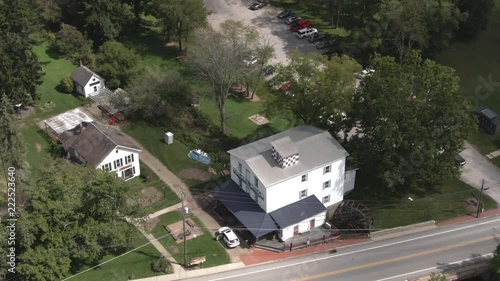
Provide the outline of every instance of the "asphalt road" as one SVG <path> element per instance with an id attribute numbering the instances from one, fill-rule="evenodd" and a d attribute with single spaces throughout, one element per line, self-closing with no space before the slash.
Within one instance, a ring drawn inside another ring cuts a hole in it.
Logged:
<path id="1" fill-rule="evenodd" d="M 487 260 L 491 257 L 492 252 L 500 241 L 500 217 L 494 217 L 446 227 L 442 227 L 414 234 L 338 249 L 337 253 L 322 253 L 298 258 L 245 268 L 233 271 L 190 279 L 194 281 L 209 280 L 215 281 L 224 280 L 252 281 L 257 280 L 298 280 L 302 281 L 311 280 L 324 280 L 349 281 L 356 280 L 397 281 L 409 280 L 428 275 L 432 272 L 440 272 Z"/>

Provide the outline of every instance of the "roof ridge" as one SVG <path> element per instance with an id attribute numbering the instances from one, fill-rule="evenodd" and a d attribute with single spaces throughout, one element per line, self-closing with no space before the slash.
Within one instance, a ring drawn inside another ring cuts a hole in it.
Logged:
<path id="1" fill-rule="evenodd" d="M 111 142 L 115 144 L 115 146 L 119 146 L 113 139 L 109 137 L 109 135 L 105 133 L 93 122 L 91 124 L 100 132 L 108 138 Z M 109 127 L 106 128 L 109 129 Z"/>

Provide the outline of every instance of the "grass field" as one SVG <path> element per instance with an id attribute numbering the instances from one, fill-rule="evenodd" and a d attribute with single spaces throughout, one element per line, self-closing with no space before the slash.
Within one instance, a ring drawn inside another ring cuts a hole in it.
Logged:
<path id="1" fill-rule="evenodd" d="M 408 196 L 415 200 L 411 201 L 406 198 L 377 198 L 360 189 L 354 191 L 345 199 L 352 200 L 358 200 L 368 206 L 373 213 L 374 221 L 373 230 L 380 230 L 432 220 L 441 221 L 465 215 L 475 215 L 475 210 L 467 209 L 465 204 L 466 200 L 479 196 L 479 191 L 458 180 L 452 180 L 447 182 L 434 193 L 418 195 L 412 194 Z M 496 207 L 496 202 L 488 196 L 483 194 L 483 202 L 485 209 L 490 209 Z"/>
<path id="2" fill-rule="evenodd" d="M 134 249 L 141 246 L 147 245 L 117 258 L 114 256 L 109 255 L 102 259 L 100 263 L 116 258 L 115 259 L 94 269 L 88 271 L 70 279 L 77 281 L 98 280 L 119 281 L 163 275 L 165 273 L 156 273 L 152 271 L 152 264 L 160 257 L 160 253 L 156 250 L 140 232 L 136 230 L 136 235 L 133 239 L 134 243 L 130 246 Z"/>
<path id="3" fill-rule="evenodd" d="M 478 38 L 470 42 L 464 43 L 454 43 L 439 59 L 440 63 L 453 67 L 460 79 L 461 92 L 473 102 L 474 109 L 481 104 L 491 106 L 495 111 L 500 111 L 500 57 L 498 53 L 500 38 L 500 5 L 500 0 L 495 0 L 496 7 L 492 11 L 487 29 L 480 34 Z M 484 155 L 500 148 L 500 138 L 483 133 L 479 133 L 469 139 L 478 149 Z"/>
<path id="4" fill-rule="evenodd" d="M 210 233 L 211 230 L 207 230 L 202 222 L 198 218 L 191 216 L 191 220 L 199 227 L 203 230 L 203 234 L 193 239 L 187 240 L 188 260 L 195 257 L 206 256 L 206 261 L 203 266 L 205 267 L 209 267 L 226 264 L 230 262 L 229 256 L 219 241 L 216 241 Z M 181 220 L 181 214 L 178 212 L 171 212 L 160 216 L 160 221 L 152 231 L 153 234 L 172 255 L 177 262 L 183 263 L 183 254 L 182 243 L 176 243 L 170 235 L 164 236 L 168 233 L 164 229 L 163 224 L 167 225 Z M 160 239 L 158 238 L 163 236 L 165 237 Z"/>

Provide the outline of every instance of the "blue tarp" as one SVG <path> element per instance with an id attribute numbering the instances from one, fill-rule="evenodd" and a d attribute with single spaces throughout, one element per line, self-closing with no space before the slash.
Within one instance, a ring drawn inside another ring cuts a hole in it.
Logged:
<path id="1" fill-rule="evenodd" d="M 230 180 L 214 190 L 214 196 L 247 228 L 257 239 L 273 231 L 277 230 L 276 224 L 274 222 L 269 213 L 267 213 L 245 192 L 233 181 Z"/>
<path id="2" fill-rule="evenodd" d="M 195 150 L 191 150 L 188 154 L 188 157 L 194 160 L 196 160 L 202 163 L 207 165 L 211 163 L 211 159 L 209 155 L 204 152 L 198 149 L 193 149 Z"/>

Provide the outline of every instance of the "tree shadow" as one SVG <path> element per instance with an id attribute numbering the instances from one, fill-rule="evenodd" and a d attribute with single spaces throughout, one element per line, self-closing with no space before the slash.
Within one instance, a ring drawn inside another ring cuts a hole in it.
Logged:
<path id="1" fill-rule="evenodd" d="M 64 55 L 57 50 L 51 43 L 46 50 L 46 54 L 50 57 L 48 58 L 55 59 L 55 60 L 64 58 Z"/>

